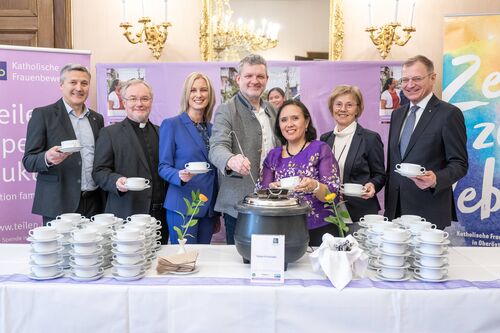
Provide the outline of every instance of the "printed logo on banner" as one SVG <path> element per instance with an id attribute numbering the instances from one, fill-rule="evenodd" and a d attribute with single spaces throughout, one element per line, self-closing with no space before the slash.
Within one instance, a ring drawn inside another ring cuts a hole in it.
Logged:
<path id="1" fill-rule="evenodd" d="M 0 80 L 7 80 L 7 63 L 5 62 L 0 61 Z"/>

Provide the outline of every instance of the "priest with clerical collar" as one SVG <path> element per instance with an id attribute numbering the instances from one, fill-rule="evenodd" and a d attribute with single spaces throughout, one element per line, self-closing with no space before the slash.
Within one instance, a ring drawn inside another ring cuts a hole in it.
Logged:
<path id="1" fill-rule="evenodd" d="M 96 144 L 93 176 L 96 183 L 108 193 L 107 202 L 105 212 L 114 214 L 119 217 L 124 218 L 134 214 L 149 214 L 162 222 L 162 243 L 166 244 L 168 237 L 168 231 L 166 223 L 166 216 L 163 206 L 166 188 L 166 183 L 158 176 L 159 136 L 159 127 L 149 122 L 149 115 L 152 109 L 153 99 L 152 87 L 143 80 L 133 79 L 126 82 L 122 88 L 127 118 L 121 122 L 102 129 Z"/>

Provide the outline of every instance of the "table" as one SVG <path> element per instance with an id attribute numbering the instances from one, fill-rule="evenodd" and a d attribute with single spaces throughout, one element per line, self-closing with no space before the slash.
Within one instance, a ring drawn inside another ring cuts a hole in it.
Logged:
<path id="1" fill-rule="evenodd" d="M 86 332 L 183 332 L 357 332 L 499 332 L 500 321 L 500 248 L 450 248 L 449 282 L 436 284 L 414 281 L 393 283 L 363 279 L 353 281 L 342 291 L 335 290 L 323 275 L 312 271 L 307 255 L 295 263 L 289 264 L 285 284 L 277 286 L 253 285 L 249 280 L 249 265 L 244 265 L 234 246 L 216 245 L 189 245 L 189 249 L 198 249 L 200 254 L 198 261 L 199 272 L 186 276 L 158 276 L 153 269 L 149 270 L 146 278 L 135 282 L 120 282 L 111 278 L 109 273 L 98 281 L 83 283 L 64 278 L 48 281 L 31 281 L 24 274 L 29 273 L 28 258 L 29 245 L 4 244 L 0 246 L 0 332 Z M 159 255 L 175 254 L 176 246 L 164 246 Z"/>

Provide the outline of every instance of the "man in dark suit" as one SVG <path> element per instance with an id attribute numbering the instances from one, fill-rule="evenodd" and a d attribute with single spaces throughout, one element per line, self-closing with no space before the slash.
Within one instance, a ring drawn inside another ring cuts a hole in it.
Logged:
<path id="1" fill-rule="evenodd" d="M 133 79 L 126 82 L 122 88 L 122 95 L 124 99 L 127 118 L 120 122 L 104 128 L 100 132 L 96 147 L 93 176 L 97 184 L 108 193 L 105 212 L 114 214 L 119 217 L 124 218 L 134 214 L 149 214 L 162 222 L 162 241 L 165 245 L 168 240 L 168 230 L 166 222 L 166 213 L 163 207 L 166 189 L 165 183 L 158 174 L 159 144 L 159 128 L 148 120 L 152 108 L 153 98 L 152 89 L 145 81 Z M 140 177 L 150 180 L 150 187 L 136 189 L 127 184 L 127 177 Z"/>
<path id="2" fill-rule="evenodd" d="M 101 115 L 87 108 L 84 104 L 88 96 L 91 75 L 87 68 L 78 64 L 68 64 L 62 68 L 60 75 L 60 88 L 62 92 L 62 98 L 54 104 L 34 109 L 28 125 L 23 163 L 26 170 L 30 172 L 38 172 L 35 195 L 32 212 L 43 216 L 44 224 L 62 213 L 71 213 L 76 212 L 88 217 L 102 212 L 104 205 L 104 196 L 93 180 L 91 175 L 94 155 L 95 142 L 100 129 L 104 126 L 104 121 Z M 78 139 L 81 147 L 80 152 L 62 152 L 60 145 L 62 141 Z"/>
<path id="3" fill-rule="evenodd" d="M 457 220 L 452 189 L 452 185 L 460 179 L 467 173 L 468 165 L 468 157 L 466 147 L 467 138 L 463 114 L 460 109 L 437 98 L 432 92 L 436 77 L 433 64 L 428 58 L 420 55 L 409 59 L 403 64 L 401 86 L 410 103 L 394 111 L 391 117 L 388 148 L 387 179 L 385 198 L 385 214 L 390 220 L 404 214 L 420 215 L 435 224 L 441 229 L 450 225 L 452 220 Z M 395 172 L 395 166 L 400 163 L 408 163 L 419 164 L 427 169 L 424 175 L 408 178 Z"/>

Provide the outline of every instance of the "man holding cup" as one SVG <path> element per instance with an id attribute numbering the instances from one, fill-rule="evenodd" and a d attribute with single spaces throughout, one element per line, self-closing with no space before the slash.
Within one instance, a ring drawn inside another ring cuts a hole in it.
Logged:
<path id="1" fill-rule="evenodd" d="M 276 112 L 270 104 L 261 98 L 265 90 L 268 79 L 267 64 L 264 58 L 258 55 L 252 54 L 242 59 L 239 64 L 236 80 L 239 87 L 239 92 L 225 103 L 219 106 L 216 112 L 210 143 L 209 159 L 223 175 L 219 179 L 220 187 L 215 207 L 216 211 L 223 213 L 226 230 L 226 239 L 228 244 L 234 244 L 234 233 L 237 217 L 237 213 L 234 206 L 246 195 L 252 192 L 259 177 L 261 166 L 268 152 L 280 143 L 273 131 L 276 116 Z"/>
<path id="2" fill-rule="evenodd" d="M 32 213 L 42 215 L 44 224 L 63 213 L 79 213 L 88 217 L 102 212 L 104 205 L 104 196 L 94 181 L 91 174 L 93 165 L 95 144 L 99 131 L 104 125 L 103 116 L 85 107 L 85 102 L 88 96 L 91 76 L 87 68 L 78 64 L 68 64 L 60 71 L 60 87 L 63 97 L 53 104 L 34 109 L 30 120 L 28 124 L 23 165 L 28 172 L 38 172 Z"/>
<path id="3" fill-rule="evenodd" d="M 456 107 L 437 98 L 432 92 L 436 77 L 432 61 L 421 54 L 405 61 L 402 69 L 401 88 L 410 102 L 392 113 L 388 145 L 387 178 L 385 197 L 385 214 L 390 220 L 405 214 L 418 215 L 436 224 L 441 230 L 457 219 L 453 195 L 452 185 L 467 173 L 468 165 L 468 156 L 466 148 L 466 130 L 462 111 Z M 398 172 L 395 167 L 399 164 L 403 166 L 413 166 L 419 170 L 425 170 L 413 176 Z"/>
<path id="4" fill-rule="evenodd" d="M 125 107 L 127 118 L 120 122 L 104 128 L 100 132 L 96 147 L 93 176 L 97 184 L 108 193 L 105 212 L 114 214 L 119 217 L 124 218 L 134 214 L 148 214 L 162 222 L 162 244 L 168 240 L 168 231 L 166 223 L 166 214 L 163 205 L 166 189 L 166 184 L 158 174 L 159 138 L 159 128 L 148 120 L 152 109 L 153 101 L 152 87 L 143 80 L 133 79 L 124 83 L 121 93 L 125 102 Z"/>

